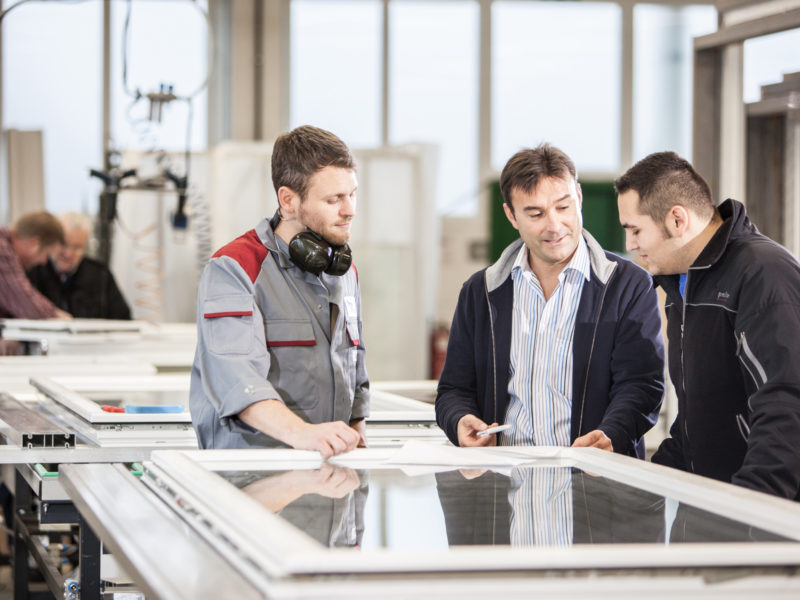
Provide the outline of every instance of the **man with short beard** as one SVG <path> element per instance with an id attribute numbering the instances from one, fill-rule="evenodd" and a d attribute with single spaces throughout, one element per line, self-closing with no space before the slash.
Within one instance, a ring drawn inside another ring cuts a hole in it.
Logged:
<path id="1" fill-rule="evenodd" d="M 273 147 L 272 178 L 279 205 L 277 213 L 216 252 L 203 272 L 198 291 L 198 343 L 192 372 L 190 398 L 192 418 L 201 448 L 234 448 L 289 447 L 319 451 L 324 459 L 366 445 L 365 420 L 370 405 L 362 333 L 360 288 L 347 243 L 356 209 L 357 180 L 354 160 L 347 146 L 333 133 L 306 125 L 279 137 Z"/>
<path id="2" fill-rule="evenodd" d="M 653 462 L 800 502 L 800 373 L 796 363 L 800 347 L 800 263 L 784 248 L 760 233 L 748 217 L 744 205 L 730 198 L 717 205 L 708 184 L 687 161 L 673 152 L 658 152 L 641 159 L 616 181 L 620 222 L 625 229 L 627 250 L 637 253 L 666 295 L 667 334 L 669 343 L 669 371 L 678 399 L 678 412 L 669 434 L 652 457 Z"/>

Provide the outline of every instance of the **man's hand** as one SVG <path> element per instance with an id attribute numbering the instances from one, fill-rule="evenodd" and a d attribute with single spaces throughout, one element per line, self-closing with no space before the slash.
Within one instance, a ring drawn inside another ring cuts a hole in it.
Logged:
<path id="1" fill-rule="evenodd" d="M 478 437 L 478 432 L 482 431 L 492 426 L 497 426 L 497 422 L 490 425 L 488 425 L 474 415 L 466 415 L 458 421 L 457 427 L 457 431 L 459 446 L 464 447 L 487 446 L 497 446 L 497 438 L 496 434 Z"/>
<path id="2" fill-rule="evenodd" d="M 356 431 L 360 438 L 358 442 L 357 447 L 362 448 L 368 447 L 366 431 L 366 421 L 363 417 L 358 419 L 352 419 L 348 425 Z"/>
<path id="3" fill-rule="evenodd" d="M 594 447 L 611 452 L 613 452 L 613 448 L 611 440 L 600 430 L 594 430 L 576 439 L 572 445 L 574 447 Z"/>
<path id="4" fill-rule="evenodd" d="M 61 309 L 56 308 L 56 312 L 54 318 L 56 319 L 65 320 L 69 320 L 73 319 L 73 316 L 69 313 Z"/>
<path id="5" fill-rule="evenodd" d="M 355 449 L 361 438 L 357 431 L 342 421 L 336 421 L 318 424 L 300 423 L 287 434 L 287 441 L 291 447 L 298 449 L 315 450 L 319 452 L 323 459 Z"/>
<path id="6" fill-rule="evenodd" d="M 351 469 L 323 462 L 318 470 L 298 470 L 286 471 L 258 480 L 243 487 L 242 491 L 252 497 L 273 512 L 278 512 L 305 494 L 316 494 L 330 498 L 342 498 L 360 486 L 360 482 L 357 472 Z"/>
<path id="7" fill-rule="evenodd" d="M 357 472 L 352 469 L 323 462 L 317 470 L 308 471 L 302 470 L 293 472 L 304 475 L 305 479 L 305 493 L 313 493 L 330 498 L 342 498 L 360 486 L 360 481 Z"/>
<path id="8" fill-rule="evenodd" d="M 354 449 L 361 438 L 358 431 L 343 421 L 329 422 L 318 424 L 310 424 L 299 417 L 277 399 L 268 399 L 251 404 L 238 415 L 242 421 L 254 428 L 297 449 L 314 450 L 320 452 L 323 459 Z"/>

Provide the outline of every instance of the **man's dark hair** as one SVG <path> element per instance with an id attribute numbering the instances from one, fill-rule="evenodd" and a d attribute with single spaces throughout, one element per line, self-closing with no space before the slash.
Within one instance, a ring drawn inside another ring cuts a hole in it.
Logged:
<path id="1" fill-rule="evenodd" d="M 662 224 L 671 206 L 680 205 L 705 218 L 710 218 L 716 210 L 709 185 L 695 170 L 690 163 L 674 152 L 660 152 L 649 155 L 635 164 L 624 174 L 615 181 L 616 190 L 619 195 L 633 189 L 639 196 L 638 213 L 649 216 L 657 223 Z"/>
<path id="2" fill-rule="evenodd" d="M 553 177 L 567 180 L 569 176 L 577 182 L 577 172 L 573 161 L 561 150 L 544 142 L 535 148 L 529 148 L 521 150 L 511 157 L 503 169 L 500 179 L 500 187 L 504 202 L 511 210 L 513 215 L 513 206 L 511 202 L 511 194 L 514 189 L 527 193 L 533 192 L 542 180 Z"/>
<path id="3" fill-rule="evenodd" d="M 46 211 L 36 211 L 21 216 L 14 224 L 10 230 L 17 239 L 38 238 L 42 247 L 45 247 L 57 244 L 65 245 L 65 240 L 63 228 L 59 220 L 53 215 Z"/>
<path id="4" fill-rule="evenodd" d="M 344 142 L 331 132 L 312 126 L 304 125 L 278 137 L 274 144 L 271 163 L 272 179 L 276 194 L 280 187 L 285 186 L 299 195 L 301 200 L 305 199 L 310 183 L 311 177 L 318 171 L 328 166 L 350 169 L 355 169 L 355 161 L 350 151 Z"/>

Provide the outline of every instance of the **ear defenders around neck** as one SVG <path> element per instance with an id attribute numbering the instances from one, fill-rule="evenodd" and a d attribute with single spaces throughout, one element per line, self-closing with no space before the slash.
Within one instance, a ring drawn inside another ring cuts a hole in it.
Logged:
<path id="1" fill-rule="evenodd" d="M 311 230 L 298 233 L 293 237 L 289 244 L 289 248 L 291 260 L 302 270 L 318 275 L 322 272 L 332 275 L 339 276 L 344 275 L 349 269 L 352 262 L 352 255 L 350 247 L 346 244 L 339 246 L 332 245 L 325 240 L 317 233 Z"/>
<path id="2" fill-rule="evenodd" d="M 336 276 L 344 275 L 349 269 L 352 263 L 352 253 L 348 244 L 333 245 L 328 242 L 319 234 L 308 229 L 295 235 L 289 243 L 289 251 L 292 262 L 302 270 L 317 275 L 323 272 Z M 279 209 L 270 221 L 273 232 L 281 220 Z"/>

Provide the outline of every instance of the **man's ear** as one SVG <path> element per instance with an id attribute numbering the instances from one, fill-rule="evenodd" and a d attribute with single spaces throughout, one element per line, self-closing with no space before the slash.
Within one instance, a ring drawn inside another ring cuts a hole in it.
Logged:
<path id="1" fill-rule="evenodd" d="M 277 191 L 279 205 L 281 210 L 281 216 L 284 218 L 296 218 L 295 212 L 296 208 L 295 199 L 299 200 L 296 193 L 286 186 L 281 186 Z"/>
<path id="2" fill-rule="evenodd" d="M 690 216 L 689 212 L 684 206 L 678 205 L 674 205 L 669 210 L 665 219 L 665 226 L 671 237 L 682 237 L 686 232 L 689 226 Z"/>
<path id="3" fill-rule="evenodd" d="M 507 218 L 512 225 L 515 229 L 519 230 L 512 208 L 508 204 L 504 202 L 503 207 Z"/>

